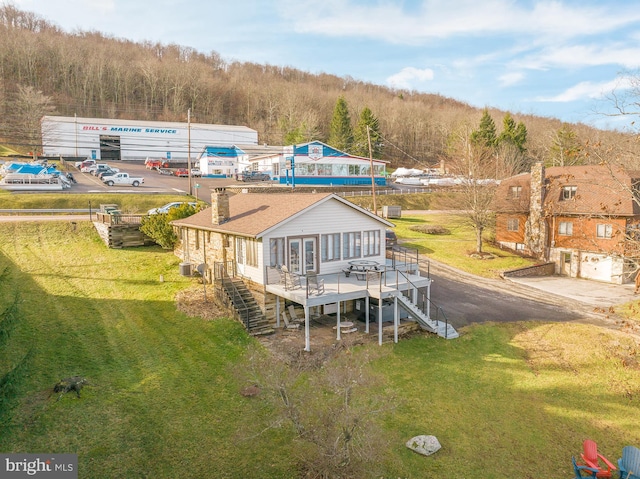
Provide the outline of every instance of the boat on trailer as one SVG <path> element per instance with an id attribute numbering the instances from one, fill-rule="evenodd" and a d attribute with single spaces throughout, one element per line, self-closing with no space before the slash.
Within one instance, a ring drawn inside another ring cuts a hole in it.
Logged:
<path id="1" fill-rule="evenodd" d="M 0 180 L 0 188 L 12 191 L 59 191 L 64 189 L 70 187 L 70 182 L 59 175 L 39 175 L 15 173 L 9 173 Z"/>

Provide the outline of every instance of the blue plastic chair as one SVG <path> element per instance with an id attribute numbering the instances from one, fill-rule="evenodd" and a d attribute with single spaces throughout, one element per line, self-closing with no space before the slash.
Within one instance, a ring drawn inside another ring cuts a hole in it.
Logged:
<path id="1" fill-rule="evenodd" d="M 597 479 L 597 475 L 598 469 L 597 469 L 582 465 L 578 465 L 574 456 L 572 456 L 572 462 L 575 474 L 575 479 L 582 479 L 585 477 L 590 477 L 594 479 Z M 582 471 L 586 471 L 592 475 L 586 476 L 582 476 Z"/>
<path id="2" fill-rule="evenodd" d="M 640 479 L 640 449 L 633 446 L 626 446 L 623 448 L 622 457 L 618 461 L 620 479 Z"/>

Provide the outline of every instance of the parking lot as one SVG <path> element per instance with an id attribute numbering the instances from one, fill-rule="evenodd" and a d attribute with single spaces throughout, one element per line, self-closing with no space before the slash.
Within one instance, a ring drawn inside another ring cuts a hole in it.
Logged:
<path id="1" fill-rule="evenodd" d="M 140 176 L 144 178 L 144 183 L 138 187 L 126 186 L 117 186 L 109 187 L 98 178 L 88 173 L 83 173 L 71 166 L 69 170 L 77 181 L 70 190 L 64 190 L 70 193 L 121 192 L 125 193 L 172 194 L 188 194 L 189 186 L 189 178 L 170 175 L 160 174 L 158 170 L 146 168 L 143 163 L 125 163 L 114 161 L 107 164 L 133 176 Z M 233 178 L 205 178 L 193 177 L 191 181 L 193 196 L 197 196 L 201 200 L 209 202 L 212 189 L 219 187 L 244 185 Z"/>

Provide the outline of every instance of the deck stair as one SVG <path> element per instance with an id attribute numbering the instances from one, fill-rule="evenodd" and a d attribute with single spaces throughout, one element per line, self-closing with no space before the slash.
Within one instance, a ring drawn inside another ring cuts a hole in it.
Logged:
<path id="1" fill-rule="evenodd" d="M 235 312 L 235 316 L 244 324 L 250 334 L 255 335 L 264 335 L 273 333 L 274 329 L 272 328 L 250 290 L 246 286 L 242 279 L 236 277 L 232 278 L 227 276 L 222 281 L 222 285 Z"/>
<path id="2" fill-rule="evenodd" d="M 460 337 L 454 327 L 446 322 L 433 320 L 426 314 L 408 297 L 403 294 L 399 294 L 397 297 L 399 306 L 406 310 L 409 315 L 425 330 L 429 331 L 447 339 L 454 339 Z"/>

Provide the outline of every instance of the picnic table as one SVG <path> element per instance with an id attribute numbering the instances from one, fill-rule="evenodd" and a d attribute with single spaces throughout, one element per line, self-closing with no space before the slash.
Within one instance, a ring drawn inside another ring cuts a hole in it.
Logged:
<path id="1" fill-rule="evenodd" d="M 381 271 L 381 266 L 378 262 L 371 260 L 354 260 L 348 262 L 349 267 L 344 269 L 345 276 L 348 277 L 353 273 L 358 280 L 362 280 L 366 279 L 366 273 L 372 271 Z"/>

